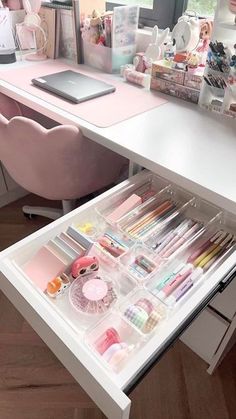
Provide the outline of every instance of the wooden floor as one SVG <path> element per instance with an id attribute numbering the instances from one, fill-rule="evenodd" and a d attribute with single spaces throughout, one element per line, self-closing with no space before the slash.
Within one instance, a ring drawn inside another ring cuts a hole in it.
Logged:
<path id="1" fill-rule="evenodd" d="M 82 391 L 71 376 L 6 298 L 3 294 L 0 294 L 0 419 L 102 419 L 103 415 Z M 159 363 L 131 395 L 132 403 L 131 419 L 236 419 L 236 347 L 234 347 L 213 376 L 209 376 L 206 372 L 207 365 L 179 341 L 163 358 Z M 0 249 L 3 249 L 46 224 L 47 221 L 39 217 L 31 221 L 24 218 L 20 209 L 23 204 L 30 204 L 34 201 L 36 205 L 48 203 L 38 198 L 30 196 L 0 210 Z"/>

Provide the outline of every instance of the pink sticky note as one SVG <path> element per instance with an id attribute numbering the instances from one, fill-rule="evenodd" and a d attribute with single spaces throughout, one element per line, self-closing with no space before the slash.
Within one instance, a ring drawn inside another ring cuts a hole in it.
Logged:
<path id="1" fill-rule="evenodd" d="M 48 282 L 65 271 L 66 266 L 64 262 L 62 261 L 48 249 L 46 247 L 42 247 L 22 268 L 25 273 L 42 291 L 46 290 Z"/>
<path id="2" fill-rule="evenodd" d="M 119 220 L 119 219 L 130 211 L 142 203 L 142 198 L 135 194 L 133 194 L 128 198 L 120 205 L 107 217 L 110 220 L 108 221 L 115 222 Z"/>

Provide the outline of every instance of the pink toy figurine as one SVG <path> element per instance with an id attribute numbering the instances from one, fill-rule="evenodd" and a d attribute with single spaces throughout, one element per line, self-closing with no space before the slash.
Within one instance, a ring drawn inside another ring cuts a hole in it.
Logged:
<path id="1" fill-rule="evenodd" d="M 84 256 L 78 258 L 73 262 L 71 270 L 72 277 L 75 278 L 85 275 L 87 275 L 99 269 L 99 263 L 98 259 L 94 256 L 95 257 L 88 256 Z"/>
<path id="2" fill-rule="evenodd" d="M 144 73 L 146 69 L 146 61 L 144 52 L 140 52 L 136 54 L 133 60 L 133 63 L 135 67 L 135 70 L 139 72 Z"/>
<path id="3" fill-rule="evenodd" d="M 197 52 L 203 52 L 208 51 L 209 44 L 212 33 L 213 26 L 213 22 L 209 20 L 205 20 L 201 23 L 200 30 L 200 38 L 201 42 L 197 49 Z"/>
<path id="4" fill-rule="evenodd" d="M 213 23 L 212 21 L 207 19 L 202 22 L 200 28 L 200 41 L 199 46 L 198 46 L 196 51 L 201 55 L 200 65 L 203 66 L 205 66 L 206 61 L 207 57 L 207 54 L 212 33 L 213 27 Z"/>

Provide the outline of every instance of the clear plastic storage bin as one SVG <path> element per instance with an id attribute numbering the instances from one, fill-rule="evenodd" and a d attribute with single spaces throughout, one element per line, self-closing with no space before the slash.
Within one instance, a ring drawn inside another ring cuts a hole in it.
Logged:
<path id="1" fill-rule="evenodd" d="M 111 48 L 101 45 L 97 45 L 83 40 L 83 46 L 84 64 L 89 66 L 94 67 L 105 72 L 111 73 L 120 71 L 120 66 L 127 64 L 131 64 L 134 56 L 136 52 L 136 45 L 126 46 L 118 48 Z"/>
<path id="2" fill-rule="evenodd" d="M 157 329 L 168 316 L 168 309 L 166 305 L 161 302 L 150 293 L 144 289 L 135 290 L 135 291 L 128 295 L 126 299 L 120 305 L 120 311 L 127 321 L 136 327 L 140 331 L 145 335 L 149 335 Z"/>
<path id="3" fill-rule="evenodd" d="M 142 335 L 136 328 L 131 325 L 117 313 L 112 313 L 104 318 L 93 327 L 90 328 L 85 334 L 85 341 L 92 351 L 103 363 L 114 371 L 118 373 L 120 372 L 134 352 L 139 347 L 142 342 Z"/>

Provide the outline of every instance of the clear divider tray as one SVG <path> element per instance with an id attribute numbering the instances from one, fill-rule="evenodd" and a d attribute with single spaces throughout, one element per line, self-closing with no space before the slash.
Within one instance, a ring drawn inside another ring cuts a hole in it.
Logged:
<path id="1" fill-rule="evenodd" d="M 208 276 L 213 273 L 216 268 L 223 262 L 236 247 L 235 243 L 236 223 L 231 219 L 227 221 L 227 217 L 214 223 L 198 238 L 190 242 L 188 246 L 177 254 L 174 259 L 163 264 L 154 276 L 145 282 L 145 286 L 152 294 L 165 303 L 168 307 L 176 309 L 188 299 Z"/>
<path id="2" fill-rule="evenodd" d="M 154 296 L 148 291 L 144 289 L 137 289 L 128 295 L 126 299 L 121 302 L 119 307 L 122 315 L 127 321 L 140 331 L 144 335 L 149 337 L 168 317 L 168 307 Z"/>
<path id="3" fill-rule="evenodd" d="M 105 202 L 97 205 L 96 208 L 97 213 L 102 217 L 109 223 L 117 225 L 119 219 L 128 214 L 135 208 L 137 208 L 152 197 L 162 190 L 169 186 L 169 182 L 162 178 L 156 175 L 144 170 L 140 177 L 139 181 L 134 181 L 127 186 L 124 187 L 112 196 L 109 200 L 109 202 Z"/>
<path id="4" fill-rule="evenodd" d="M 157 265 L 162 264 L 162 258 L 166 261 L 174 258 L 176 254 L 188 245 L 192 241 L 205 232 L 205 230 L 218 220 L 220 220 L 221 214 L 222 214 L 217 207 L 202 200 L 197 198 L 189 204 L 191 205 L 186 205 L 182 208 L 177 216 L 161 229 L 155 232 L 144 241 L 145 246 L 155 253 L 155 258 Z"/>
<path id="5" fill-rule="evenodd" d="M 133 355 L 138 349 L 142 343 L 143 336 L 136 328 L 131 325 L 118 313 L 114 312 L 104 318 L 93 327 L 87 330 L 85 334 L 85 341 L 88 346 L 94 355 L 103 363 L 105 367 L 111 368 L 114 372 L 119 373 Z"/>
<path id="6" fill-rule="evenodd" d="M 134 240 L 142 242 L 155 232 L 158 231 L 179 215 L 180 211 L 194 201 L 194 197 L 189 193 L 179 188 L 174 188 L 170 187 L 163 190 L 138 207 L 122 218 L 120 220 L 118 224 L 118 228 Z"/>

